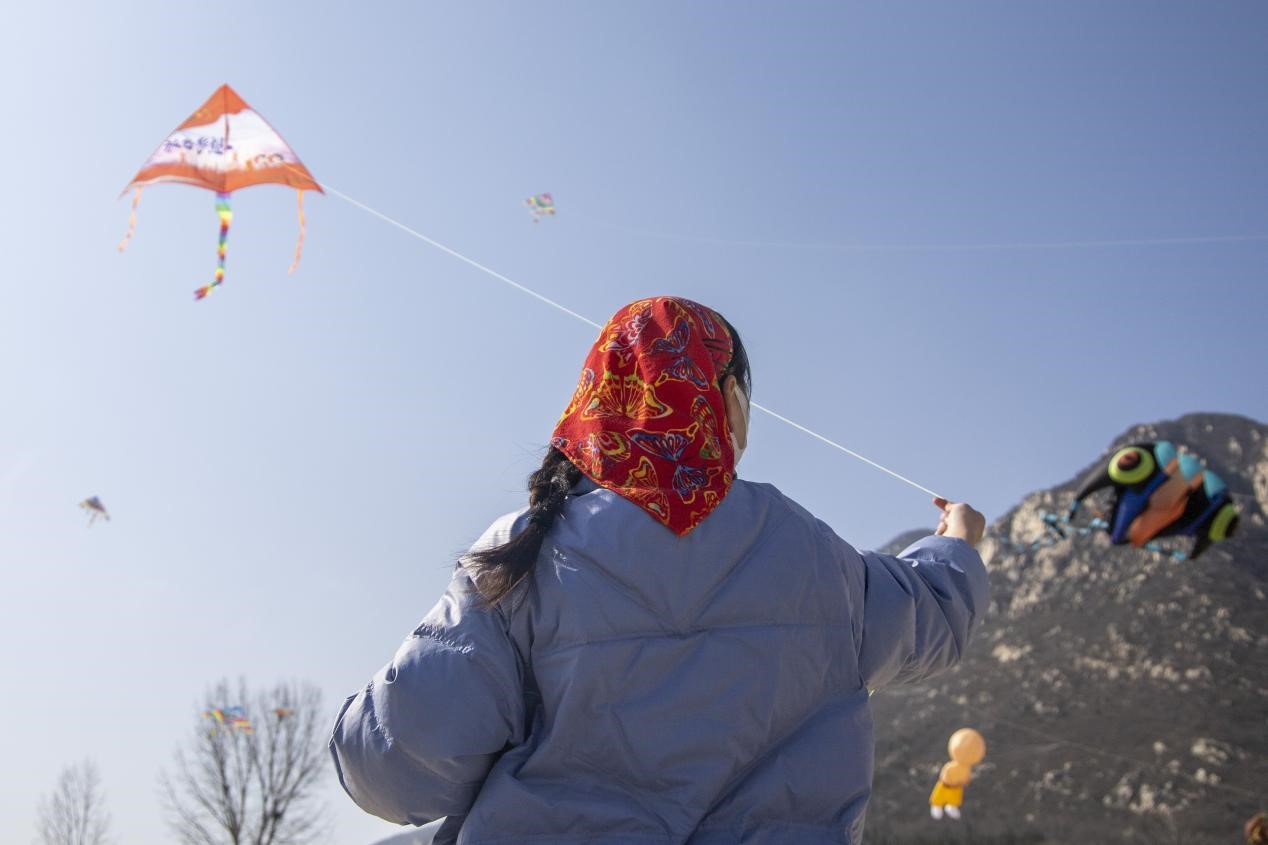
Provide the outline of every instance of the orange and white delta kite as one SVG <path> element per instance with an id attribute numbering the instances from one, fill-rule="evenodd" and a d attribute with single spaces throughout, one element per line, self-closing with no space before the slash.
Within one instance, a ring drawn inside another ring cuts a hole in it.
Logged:
<path id="1" fill-rule="evenodd" d="M 217 266 L 213 281 L 195 291 L 195 299 L 201 299 L 223 282 L 227 235 L 232 216 L 229 201 L 230 192 L 269 182 L 297 188 L 300 230 L 293 263 L 288 272 L 293 272 L 299 262 L 304 236 L 303 191 L 312 189 L 322 194 L 322 188 L 279 134 L 226 83 L 215 91 L 204 104 L 172 132 L 144 164 L 123 192 L 135 187 L 128 229 L 118 248 L 123 251 L 135 230 L 137 208 L 143 187 L 162 182 L 180 183 L 208 189 L 216 193 L 216 208 L 220 223 Z"/>

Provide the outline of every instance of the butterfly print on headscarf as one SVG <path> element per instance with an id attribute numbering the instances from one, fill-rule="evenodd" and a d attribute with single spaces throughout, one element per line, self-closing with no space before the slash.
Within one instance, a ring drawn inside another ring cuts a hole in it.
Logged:
<path id="1" fill-rule="evenodd" d="M 655 467 L 646 456 L 640 456 L 639 465 L 628 474 L 624 484 L 618 492 L 624 497 L 635 503 L 667 525 L 669 521 L 669 503 L 664 491 L 660 486 Z"/>
<path id="2" fill-rule="evenodd" d="M 629 434 L 632 441 L 650 454 L 677 463 L 685 450 L 694 440 L 699 424 L 693 423 L 689 427 L 682 429 L 673 429 L 663 432 L 654 432 L 637 429 L 630 429 Z"/>
<path id="3" fill-rule="evenodd" d="M 721 468 L 716 466 L 710 467 L 694 467 L 679 463 L 676 467 L 672 482 L 673 487 L 683 504 L 690 504 L 694 502 L 696 497 L 696 491 L 708 488 L 711 479 L 721 472 Z"/>
<path id="4" fill-rule="evenodd" d="M 717 432 L 716 419 L 713 411 L 704 396 L 696 396 L 693 400 L 690 411 L 692 417 L 699 426 L 704 438 L 704 443 L 699 452 L 700 457 L 707 461 L 719 460 L 722 456 L 721 442 Z"/>
<path id="5" fill-rule="evenodd" d="M 593 385 L 595 378 L 594 371 L 588 367 L 583 369 L 571 400 L 557 422 L 561 422 L 573 413 L 580 406 Z"/>
<path id="6" fill-rule="evenodd" d="M 608 468 L 629 458 L 631 453 L 629 442 L 620 433 L 607 431 L 591 433 L 581 440 L 578 447 L 592 474 L 605 474 Z"/>
<path id="7" fill-rule="evenodd" d="M 601 347 L 601 351 L 612 351 L 616 353 L 621 366 L 627 365 L 641 338 L 642 334 L 652 317 L 651 300 L 646 300 L 632 305 L 625 311 L 629 316 L 625 321 L 617 325 L 615 319 L 609 322 L 604 331 L 609 334 L 607 343 Z"/>
<path id="8" fill-rule="evenodd" d="M 689 504 L 695 500 L 695 492 L 708 486 L 710 479 L 722 470 L 718 467 L 690 466 L 681 462 L 684 451 L 694 442 L 696 433 L 700 426 L 694 422 L 686 429 L 672 429 L 662 433 L 630 429 L 630 439 L 643 450 L 664 460 L 673 462 L 675 466 L 672 485 L 683 504 Z"/>
<path id="9" fill-rule="evenodd" d="M 595 388 L 590 401 L 583 409 L 580 416 L 584 420 L 615 418 L 630 420 L 637 422 L 665 417 L 671 413 L 671 409 L 657 399 L 653 385 L 648 384 L 636 374 L 630 374 L 623 377 L 605 371 L 599 385 Z"/>
<path id="10" fill-rule="evenodd" d="M 697 511 L 692 511 L 690 516 L 693 523 L 697 523 L 710 513 L 720 503 L 720 498 L 717 492 L 711 489 L 707 489 L 703 491 L 703 500 L 704 506 L 703 510 Z M 724 477 L 724 482 L 728 487 L 733 479 L 728 472 Z"/>
<path id="11" fill-rule="evenodd" d="M 669 336 L 655 340 L 652 345 L 652 354 L 668 354 L 676 356 L 658 377 L 655 384 L 659 385 L 670 379 L 690 382 L 700 390 L 705 391 L 709 388 L 708 376 L 686 351 L 690 340 L 690 323 L 685 319 L 678 322 Z"/>
<path id="12" fill-rule="evenodd" d="M 732 344 L 729 332 L 721 322 L 719 317 L 707 308 L 689 300 L 681 300 L 674 303 L 677 313 L 700 329 L 700 337 L 714 365 L 716 372 L 721 373 L 729 366 L 732 353 Z"/>
<path id="13" fill-rule="evenodd" d="M 715 322 L 712 314 L 705 308 L 694 302 L 684 301 L 682 305 L 694 318 L 706 339 L 714 339 L 718 337 L 721 329 Z"/>
<path id="14" fill-rule="evenodd" d="M 682 298 L 663 296 L 640 300 L 618 309 L 599 332 L 582 367 L 594 375 L 584 373 L 553 433 L 561 450 L 591 481 L 629 500 L 680 536 L 687 534 L 723 500 L 733 481 L 733 454 L 726 436 L 725 403 L 718 377 L 730 363 L 733 342 L 722 318 L 706 307 Z"/>

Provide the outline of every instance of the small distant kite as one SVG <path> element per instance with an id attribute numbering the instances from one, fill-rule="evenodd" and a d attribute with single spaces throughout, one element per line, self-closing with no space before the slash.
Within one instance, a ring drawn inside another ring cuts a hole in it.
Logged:
<path id="1" fill-rule="evenodd" d="M 279 720 L 292 716 L 294 713 L 294 709 L 289 707 L 276 707 L 272 710 Z"/>
<path id="2" fill-rule="evenodd" d="M 306 190 L 324 191 L 279 134 L 227 84 L 221 86 L 197 111 L 172 132 L 145 163 L 124 190 L 135 188 L 127 233 L 118 247 L 122 253 L 135 231 L 137 210 L 143 187 L 162 182 L 173 182 L 208 189 L 216 193 L 215 207 L 220 222 L 217 269 L 211 282 L 197 289 L 195 299 L 201 299 L 223 282 L 227 235 L 232 216 L 229 200 L 232 191 L 265 183 L 283 184 L 297 189 L 300 231 L 293 261 L 288 272 L 293 272 L 300 261 L 305 230 L 302 193 Z"/>
<path id="3" fill-rule="evenodd" d="M 109 514 L 102 502 L 97 496 L 92 496 L 80 502 L 79 507 L 85 510 L 89 515 L 89 527 L 99 518 L 103 518 L 107 521 L 111 520 Z"/>
<path id="4" fill-rule="evenodd" d="M 525 199 L 525 203 L 528 207 L 534 223 L 538 223 L 541 219 L 547 215 L 554 216 L 556 212 L 555 204 L 550 193 L 542 193 Z"/>
<path id="5" fill-rule="evenodd" d="M 1105 527 L 1113 544 L 1129 543 L 1156 551 L 1162 550 L 1153 541 L 1158 538 L 1188 536 L 1195 538 L 1192 550 L 1186 555 L 1180 551 L 1172 555 L 1178 559 L 1195 559 L 1213 543 L 1232 537 L 1239 523 L 1239 513 L 1223 480 L 1203 465 L 1198 457 L 1165 440 L 1132 444 L 1117 450 L 1107 463 L 1094 470 L 1082 483 L 1063 520 L 1045 519 L 1050 528 L 1060 534 L 1063 524 L 1068 525 L 1086 497 L 1099 490 L 1113 488 L 1114 500 L 1107 514 L 1094 520 L 1094 527 Z"/>
<path id="6" fill-rule="evenodd" d="M 951 761 L 945 764 L 940 771 L 939 778 L 930 796 L 930 813 L 933 819 L 942 819 L 944 815 L 954 820 L 960 820 L 964 789 L 971 780 L 972 768 L 984 759 L 986 749 L 985 742 L 980 733 L 970 728 L 962 728 L 951 735 L 947 747 Z"/>
<path id="7" fill-rule="evenodd" d="M 222 726 L 246 734 L 252 734 L 254 729 L 242 706 L 231 706 L 233 707 L 220 708 L 204 711 L 202 716 L 216 722 L 218 726 Z"/>

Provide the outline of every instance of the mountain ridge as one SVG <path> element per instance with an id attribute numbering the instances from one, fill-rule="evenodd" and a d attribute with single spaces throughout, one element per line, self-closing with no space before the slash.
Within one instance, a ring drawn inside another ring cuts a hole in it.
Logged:
<path id="1" fill-rule="evenodd" d="M 1112 440 L 1102 455 L 1067 481 L 1030 494 L 991 525 L 979 548 L 992 576 L 992 602 L 959 667 L 922 685 L 882 691 L 872 699 L 877 738 L 875 791 L 869 810 L 869 841 L 906 842 L 962 841 L 970 829 L 976 839 L 1057 843 L 1134 841 L 1233 842 L 1245 820 L 1268 802 L 1268 582 L 1268 425 L 1233 414 L 1190 414 L 1175 420 L 1133 426 Z M 1224 479 L 1242 514 L 1238 533 L 1192 560 L 1178 561 L 1154 552 L 1112 545 L 1102 530 L 1055 540 L 1044 528 L 1043 513 L 1064 513 L 1081 479 L 1120 446 L 1166 438 L 1195 452 Z M 960 726 L 974 726 L 987 736 L 988 755 L 966 792 L 964 830 L 928 818 L 927 798 L 944 758 L 946 737 Z"/>

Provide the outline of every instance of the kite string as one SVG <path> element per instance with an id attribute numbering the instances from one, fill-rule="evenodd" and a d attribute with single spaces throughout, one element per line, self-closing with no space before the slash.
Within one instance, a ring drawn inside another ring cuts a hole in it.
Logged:
<path id="1" fill-rule="evenodd" d="M 420 240 L 517 289 L 560 311 L 573 317 L 597 329 L 602 329 L 601 325 L 555 301 L 544 296 L 474 260 L 467 257 L 411 228 L 364 204 L 325 183 L 321 183 L 319 187 L 341 199 Z"/>
<path id="2" fill-rule="evenodd" d="M 601 325 L 575 311 L 440 243 L 372 208 L 325 183 L 321 183 L 321 188 L 346 202 L 473 267 L 596 329 L 602 330 Z M 824 443 L 877 469 L 914 488 L 937 498 L 943 498 L 932 490 L 764 406 L 754 402 L 752 407 L 807 434 Z"/>
<path id="3" fill-rule="evenodd" d="M 1060 737 L 1034 728 L 1005 719 L 996 717 L 993 721 L 1028 733 L 1096 755 L 1130 764 L 1137 767 L 1156 771 L 1162 769 L 1158 764 L 1151 764 L 1136 758 L 1111 752 L 1078 742 Z M 1187 779 L 1205 787 L 1219 789 L 1248 796 L 1259 800 L 1263 794 L 1249 790 L 1221 783 L 1200 780 L 1187 772 L 1166 770 L 1170 774 Z"/>
<path id="4" fill-rule="evenodd" d="M 751 406 L 819 440 L 824 443 L 845 453 L 907 484 L 936 498 L 944 498 L 934 491 L 820 434 L 756 402 L 750 402 Z"/>

